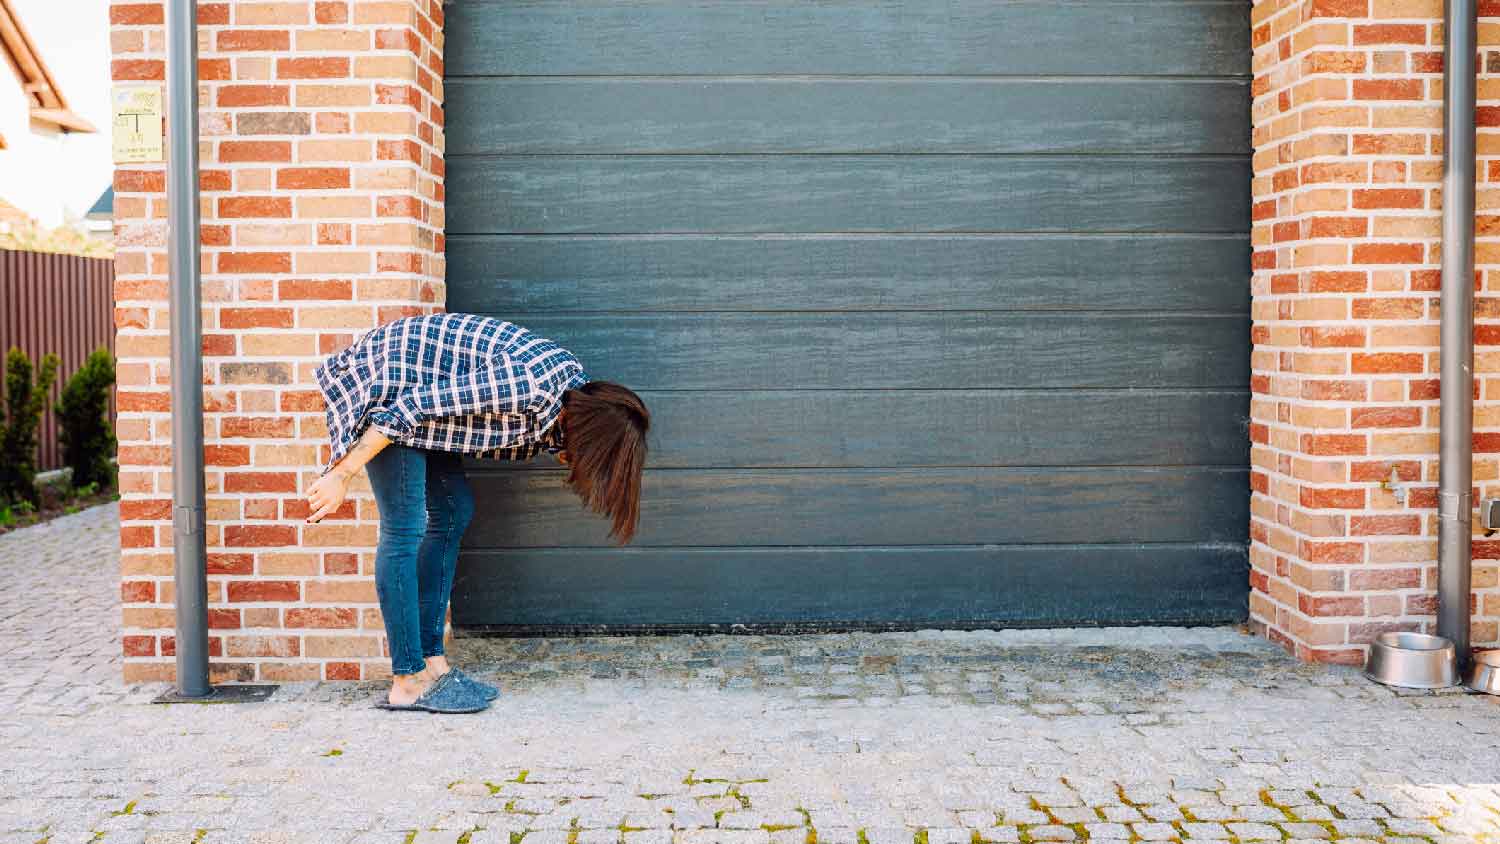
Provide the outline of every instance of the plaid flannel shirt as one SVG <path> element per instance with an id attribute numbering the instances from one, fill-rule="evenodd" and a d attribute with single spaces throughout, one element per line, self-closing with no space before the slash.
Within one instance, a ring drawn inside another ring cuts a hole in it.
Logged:
<path id="1" fill-rule="evenodd" d="M 325 401 L 332 454 L 325 473 L 344 456 L 371 425 L 394 442 L 417 448 L 463 453 L 494 459 L 527 460 L 544 449 L 554 452 L 562 448 L 560 429 L 555 425 L 564 392 L 588 381 L 576 357 L 552 341 L 504 320 L 467 314 L 446 313 L 400 319 L 374 329 L 314 370 Z"/>

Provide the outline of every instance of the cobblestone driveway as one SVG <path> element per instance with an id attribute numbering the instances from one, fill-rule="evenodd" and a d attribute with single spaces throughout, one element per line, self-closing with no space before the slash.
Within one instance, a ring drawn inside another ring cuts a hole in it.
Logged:
<path id="1" fill-rule="evenodd" d="M 1398 695 L 1343 669 L 1299 665 L 1262 642 L 1228 631 L 1169 630 L 460 641 L 454 659 L 501 683 L 505 692 L 489 712 L 465 718 L 375 711 L 373 685 L 284 685 L 270 703 L 238 706 L 150 706 L 160 686 L 126 687 L 118 682 L 114 508 L 100 509 L 0 538 L 0 648 L 5 709 L 0 712 L 0 842 L 299 842 L 421 844 L 944 844 L 1094 840 L 1261 840 L 1500 841 L 1500 709 L 1496 699 L 1459 693 Z"/>

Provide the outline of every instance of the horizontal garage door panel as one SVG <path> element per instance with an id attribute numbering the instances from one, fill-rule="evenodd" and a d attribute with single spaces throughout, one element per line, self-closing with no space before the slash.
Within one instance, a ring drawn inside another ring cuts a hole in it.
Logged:
<path id="1" fill-rule="evenodd" d="M 1249 314 L 1247 290 L 1223 282 L 1248 267 L 1250 248 L 1244 234 L 1224 235 L 1090 236 L 1078 235 L 688 235 L 640 236 L 455 235 L 449 238 L 448 276 L 466 281 L 449 289 L 449 307 L 457 311 L 523 314 L 588 311 L 817 310 L 1098 310 L 1207 311 Z"/>
<path id="2" fill-rule="evenodd" d="M 671 391 L 640 391 L 652 414 L 650 466 L 660 468 L 920 467 L 1098 465 L 1201 465 L 1244 466 L 1248 455 L 1247 400 L 1243 390 L 963 390 Z M 557 464 L 545 458 L 531 463 L 499 464 L 522 471 L 553 471 Z M 1068 425 L 1038 425 L 1037 420 L 1068 419 Z M 473 462 L 473 468 L 494 467 L 495 463 Z M 1125 417 L 1134 421 L 1129 427 L 1118 424 Z"/>
<path id="3" fill-rule="evenodd" d="M 1016 153 L 1051 152 L 1129 153 L 1146 147 L 1158 153 L 1247 153 L 1249 140 L 1236 118 L 1249 104 L 1249 84 L 1242 80 L 1062 80 L 968 79 L 616 79 L 456 79 L 446 87 L 449 112 L 478 111 L 447 134 L 449 155 L 524 153 L 870 153 Z"/>
<path id="4" fill-rule="evenodd" d="M 464 187 L 448 194 L 449 232 L 456 234 L 492 232 L 535 233 L 1054 231 L 1133 231 L 1242 232 L 1249 227 L 1249 207 L 1237 185 L 1248 185 L 1250 166 L 1245 157 L 813 155 L 680 156 L 627 155 L 623 156 L 479 156 L 454 158 L 447 168 L 447 181 Z"/>
<path id="5" fill-rule="evenodd" d="M 546 336 L 559 338 L 584 361 L 591 377 L 618 381 L 639 389 L 760 389 L 1098 387 L 1231 387 L 1249 384 L 1248 324 L 1240 316 L 1046 313 L 875 313 L 849 314 L 830 313 L 716 313 L 525 317 L 522 322 Z"/>
<path id="6" fill-rule="evenodd" d="M 504 632 L 694 629 L 712 625 L 743 625 L 772 630 L 869 625 L 873 618 L 901 627 L 969 627 L 1126 624 L 1203 624 L 1244 616 L 1243 585 L 1249 574 L 1243 545 L 1179 546 L 1154 544 L 1127 546 L 1029 546 L 853 548 L 543 549 L 469 552 L 455 580 L 453 622 L 462 629 Z"/>
<path id="7" fill-rule="evenodd" d="M 1250 280 L 1250 3 L 1186 0 L 460 0 L 444 7 L 448 308 L 512 319 L 572 349 L 592 376 L 639 389 L 654 416 L 638 544 L 613 548 L 601 519 L 582 510 L 551 457 L 520 465 L 468 461 L 482 513 L 468 533 L 454 591 L 454 621 L 460 628 L 523 632 L 764 626 L 768 628 L 1226 622 L 1245 618 L 1248 586 Z"/>
<path id="8" fill-rule="evenodd" d="M 638 546 L 930 545 L 996 543 L 1063 543 L 1243 541 L 1248 537 L 1247 469 L 1198 467 L 1140 468 L 1077 468 L 854 469 L 782 470 L 646 470 Z M 475 472 L 469 477 L 481 509 L 465 540 L 471 548 L 553 546 L 562 536 L 573 546 L 607 545 L 607 524 L 581 509 L 578 500 L 555 473 L 503 471 Z M 1149 537 L 1142 537 L 1142 523 L 1150 523 Z M 504 514 L 504 518 L 485 518 L 485 513 Z"/>
<path id="9" fill-rule="evenodd" d="M 454 75 L 531 75 L 800 74 L 1244 75 L 1250 51 L 1247 3 L 1095 0 L 1062 3 L 949 0 L 945 2 L 869 2 L 865 0 L 698 0 L 594 0 L 590 2 L 514 2 L 510 0 L 461 0 L 446 7 L 446 61 Z"/>

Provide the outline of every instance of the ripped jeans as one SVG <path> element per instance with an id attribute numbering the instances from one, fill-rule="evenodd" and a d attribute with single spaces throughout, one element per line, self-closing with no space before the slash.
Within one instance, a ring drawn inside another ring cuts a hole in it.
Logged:
<path id="1" fill-rule="evenodd" d="M 459 454 L 413 448 L 391 443 L 365 465 L 381 517 L 374 578 L 387 636 L 394 675 L 414 674 L 425 669 L 425 658 L 443 654 L 445 621 L 461 538 L 474 514 L 474 499 L 464 475 Z"/>

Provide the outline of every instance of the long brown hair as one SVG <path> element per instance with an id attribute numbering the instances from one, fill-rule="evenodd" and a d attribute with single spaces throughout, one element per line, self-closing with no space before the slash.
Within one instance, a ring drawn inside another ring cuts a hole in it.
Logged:
<path id="1" fill-rule="evenodd" d="M 563 397 L 563 446 L 569 456 L 569 473 L 565 482 L 582 500 L 585 507 L 608 518 L 612 524 L 610 535 L 623 545 L 633 540 L 638 523 L 642 473 L 647 453 L 647 434 L 650 424 L 649 412 L 640 397 L 626 387 L 608 381 L 590 381 L 579 388 L 567 391 Z"/>

